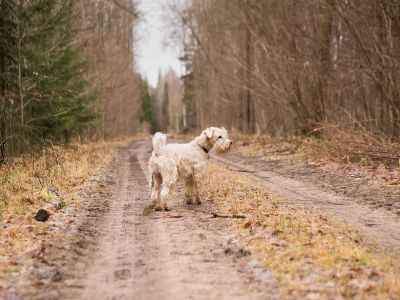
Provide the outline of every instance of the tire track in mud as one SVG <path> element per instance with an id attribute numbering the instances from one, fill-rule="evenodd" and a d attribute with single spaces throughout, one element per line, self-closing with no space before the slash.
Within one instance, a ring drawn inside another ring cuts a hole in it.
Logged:
<path id="1" fill-rule="evenodd" d="M 149 203 L 147 174 L 147 162 L 150 155 L 150 144 L 143 142 L 139 142 L 120 152 L 116 159 L 113 176 L 115 184 L 109 187 L 105 197 L 109 197 L 109 208 L 96 228 L 99 233 L 95 247 L 81 260 L 80 267 L 75 270 L 75 278 L 80 278 L 80 286 L 63 289 L 63 298 L 86 299 L 279 299 L 279 292 L 276 281 L 269 271 L 262 268 L 243 249 L 244 245 L 229 231 L 229 220 L 213 218 L 210 214 L 199 212 L 199 207 L 186 205 L 179 190 L 174 195 L 175 204 L 170 212 L 153 212 L 149 215 L 143 215 L 143 210 Z M 202 212 L 216 210 L 212 203 L 207 201 L 201 207 Z"/>
<path id="2" fill-rule="evenodd" d="M 340 220 L 356 227 L 367 241 L 372 240 L 378 242 L 389 251 L 400 255 L 400 220 L 399 216 L 384 209 L 374 207 L 358 203 L 355 199 L 337 194 L 333 191 L 319 189 L 316 185 L 291 178 L 286 177 L 273 171 L 265 171 L 262 166 L 263 162 L 256 157 L 247 157 L 241 156 L 240 158 L 230 159 L 229 155 L 226 157 L 217 157 L 213 156 L 213 160 L 226 166 L 235 171 L 242 172 L 244 176 L 248 176 L 273 192 L 283 196 L 290 204 L 299 209 L 308 210 Z"/>

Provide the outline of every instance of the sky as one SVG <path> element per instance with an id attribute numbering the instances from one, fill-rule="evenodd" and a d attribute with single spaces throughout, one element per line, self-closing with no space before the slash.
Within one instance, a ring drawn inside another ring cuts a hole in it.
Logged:
<path id="1" fill-rule="evenodd" d="M 182 73 L 182 67 L 179 58 L 179 47 L 171 45 L 168 41 L 169 33 L 168 18 L 170 13 L 168 9 L 168 3 L 172 0 L 138 0 L 138 8 L 143 18 L 136 27 L 136 59 L 138 72 L 145 77 L 153 87 L 156 87 L 159 71 L 164 75 L 171 67 L 179 77 Z"/>

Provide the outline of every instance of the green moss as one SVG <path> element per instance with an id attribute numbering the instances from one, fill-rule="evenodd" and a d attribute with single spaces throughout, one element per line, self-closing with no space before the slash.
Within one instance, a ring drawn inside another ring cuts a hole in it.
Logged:
<path id="1" fill-rule="evenodd" d="M 154 205 L 148 205 L 150 206 L 146 206 L 143 210 L 143 216 L 147 216 L 151 214 L 154 210 Z"/>

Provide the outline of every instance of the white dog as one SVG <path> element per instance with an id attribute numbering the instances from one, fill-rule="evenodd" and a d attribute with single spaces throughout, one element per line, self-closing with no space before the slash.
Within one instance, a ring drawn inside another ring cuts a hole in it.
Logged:
<path id="1" fill-rule="evenodd" d="M 185 144 L 166 144 L 166 136 L 159 131 L 152 138 L 153 150 L 149 163 L 149 169 L 151 177 L 151 198 L 156 210 L 170 210 L 169 200 L 169 196 L 175 185 L 178 180 L 182 180 L 185 187 L 185 196 L 188 204 L 196 203 L 201 205 L 200 194 L 199 192 L 201 187 L 202 179 L 205 173 L 207 161 L 209 157 L 209 151 L 214 147 L 217 153 L 224 153 L 229 152 L 232 142 L 228 137 L 228 131 L 224 128 L 211 127 L 204 130 L 201 134 L 192 141 Z"/>

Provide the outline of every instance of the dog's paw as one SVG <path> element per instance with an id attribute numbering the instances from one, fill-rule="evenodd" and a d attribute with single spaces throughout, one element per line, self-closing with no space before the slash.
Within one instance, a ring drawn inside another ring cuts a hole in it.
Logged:
<path id="1" fill-rule="evenodd" d="M 154 207 L 154 210 L 157 211 L 162 211 L 163 209 L 164 208 L 158 205 Z"/>
<path id="2" fill-rule="evenodd" d="M 165 211 L 169 211 L 172 209 L 167 205 L 165 205 L 164 208 Z"/>
<path id="3" fill-rule="evenodd" d="M 193 204 L 193 201 L 191 195 L 187 194 L 185 195 L 186 203 L 189 205 Z"/>

